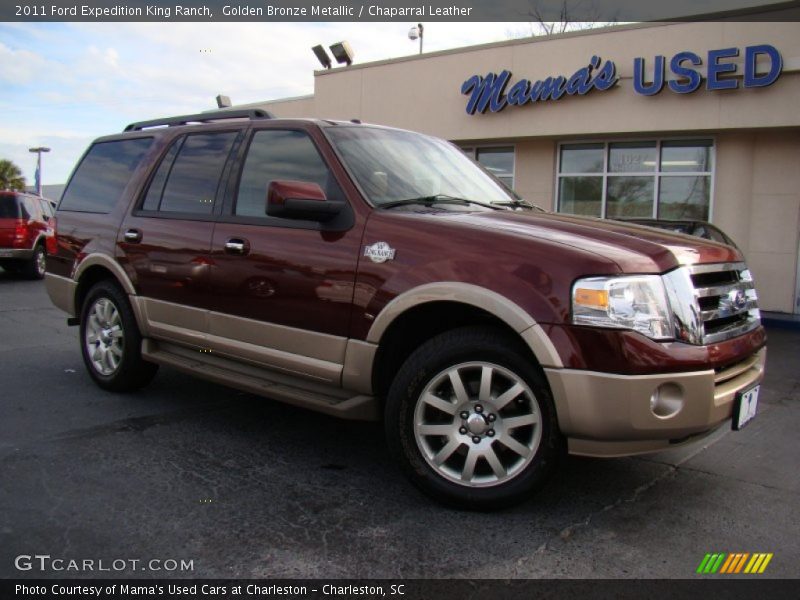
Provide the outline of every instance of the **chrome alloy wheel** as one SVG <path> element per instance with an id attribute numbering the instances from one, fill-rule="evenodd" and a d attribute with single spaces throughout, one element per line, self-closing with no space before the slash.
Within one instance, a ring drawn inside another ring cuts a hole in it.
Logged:
<path id="1" fill-rule="evenodd" d="M 36 252 L 35 258 L 36 264 L 35 263 L 36 273 L 39 278 L 44 277 L 46 270 L 46 255 L 44 250 L 38 249 Z"/>
<path id="2" fill-rule="evenodd" d="M 503 484 L 522 472 L 535 456 L 542 438 L 541 415 L 538 402 L 530 388 L 523 379 L 504 367 L 489 362 L 468 362 L 449 367 L 432 378 L 421 394 L 414 411 L 414 438 L 425 460 L 438 474 L 455 483 L 469 487 L 489 487 Z"/>
<path id="3" fill-rule="evenodd" d="M 96 372 L 104 376 L 110 376 L 118 369 L 123 357 L 124 331 L 122 327 L 120 313 L 112 301 L 102 296 L 96 300 L 89 310 L 85 333 L 85 342 L 87 353 Z"/>

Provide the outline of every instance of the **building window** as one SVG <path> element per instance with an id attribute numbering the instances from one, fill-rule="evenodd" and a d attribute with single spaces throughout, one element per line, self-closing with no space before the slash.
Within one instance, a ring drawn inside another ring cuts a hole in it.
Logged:
<path id="1" fill-rule="evenodd" d="M 713 142 L 709 140 L 660 140 L 628 142 L 568 143 L 560 144 L 557 188 L 558 212 L 608 218 L 629 217 L 696 220 L 709 220 L 713 169 Z"/>
<path id="2" fill-rule="evenodd" d="M 514 190 L 514 175 L 515 159 L 514 146 L 510 147 L 492 147 L 462 148 L 463 152 L 475 160 L 496 177 L 508 188 Z"/>

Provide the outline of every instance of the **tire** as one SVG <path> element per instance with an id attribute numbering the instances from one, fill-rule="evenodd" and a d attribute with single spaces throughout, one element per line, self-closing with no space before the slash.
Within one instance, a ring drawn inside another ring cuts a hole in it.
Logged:
<path id="1" fill-rule="evenodd" d="M 552 396 L 543 374 L 528 356 L 520 342 L 496 329 L 487 327 L 467 327 L 445 332 L 424 343 L 406 360 L 391 385 L 386 401 L 385 426 L 390 452 L 413 483 L 428 495 L 450 506 L 475 510 L 490 510 L 507 507 L 522 501 L 543 484 L 564 452 L 564 442 L 558 428 Z"/>
<path id="2" fill-rule="evenodd" d="M 158 369 L 157 365 L 144 361 L 141 355 L 141 335 L 134 315 L 125 293 L 111 280 L 104 280 L 97 283 L 89 290 L 82 305 L 79 338 L 83 360 L 90 375 L 101 388 L 112 391 L 121 392 L 133 391 L 147 385 L 154 377 Z"/>
<path id="3" fill-rule="evenodd" d="M 21 271 L 22 275 L 29 279 L 40 280 L 44 278 L 46 270 L 46 251 L 43 244 L 37 244 L 34 249 L 32 258 L 23 264 Z"/>

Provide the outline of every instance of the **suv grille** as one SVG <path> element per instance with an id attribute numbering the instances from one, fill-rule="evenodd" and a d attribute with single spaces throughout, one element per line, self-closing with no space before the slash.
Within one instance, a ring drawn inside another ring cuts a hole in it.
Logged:
<path id="1" fill-rule="evenodd" d="M 760 314 L 758 308 L 756 291 L 749 271 L 744 263 L 724 263 L 726 264 L 695 265 L 688 267 L 691 277 L 701 324 L 701 343 L 710 344 L 720 342 L 741 335 L 758 327 L 760 323 Z"/>

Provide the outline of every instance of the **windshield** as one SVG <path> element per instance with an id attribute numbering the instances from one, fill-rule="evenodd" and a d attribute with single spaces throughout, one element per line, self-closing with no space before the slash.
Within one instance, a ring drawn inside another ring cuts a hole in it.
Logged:
<path id="1" fill-rule="evenodd" d="M 363 191 L 373 205 L 380 206 L 405 200 L 426 199 L 441 197 L 485 203 L 508 204 L 517 200 L 506 188 L 477 166 L 456 147 L 445 141 L 412 132 L 361 126 L 356 127 L 339 126 L 326 129 L 331 140 Z"/>

